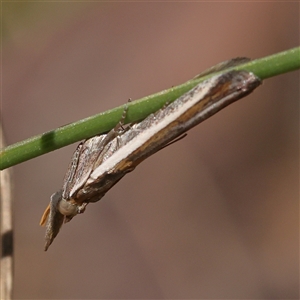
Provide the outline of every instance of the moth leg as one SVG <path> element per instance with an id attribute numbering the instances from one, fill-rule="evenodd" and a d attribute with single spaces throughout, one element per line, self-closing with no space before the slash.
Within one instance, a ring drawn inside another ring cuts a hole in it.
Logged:
<path id="1" fill-rule="evenodd" d="M 115 127 L 108 132 L 102 143 L 104 148 L 104 146 L 105 146 L 117 136 L 124 132 L 127 129 L 124 129 L 125 121 L 127 114 L 128 109 L 128 105 L 127 103 L 124 107 L 124 109 L 120 120 Z"/>
<path id="2" fill-rule="evenodd" d="M 123 112 L 120 120 L 113 130 L 116 132 L 117 144 L 117 150 L 120 146 L 120 142 L 121 140 L 120 136 L 126 129 L 124 128 L 126 116 L 127 116 L 128 108 L 128 103 L 132 101 L 132 100 L 130 97 L 127 104 L 125 104 Z M 131 127 L 130 123 L 127 128 L 127 129 L 131 128 Z"/>
<path id="3" fill-rule="evenodd" d="M 88 204 L 89 203 L 84 202 L 86 203 L 84 203 L 80 206 L 78 208 L 78 214 L 80 214 L 84 213 L 85 210 Z"/>
<path id="4" fill-rule="evenodd" d="M 168 101 L 167 101 L 163 106 L 161 109 L 164 109 L 172 102 Z"/>
<path id="5" fill-rule="evenodd" d="M 123 112 L 120 120 L 113 130 L 116 131 L 118 135 L 121 133 L 125 130 L 123 126 L 125 125 L 125 120 L 127 116 L 128 108 L 128 103 L 129 103 L 133 100 L 130 98 L 129 98 L 127 103 L 125 104 Z"/>
<path id="6" fill-rule="evenodd" d="M 222 71 L 226 69 L 234 67 L 248 62 L 252 60 L 251 59 L 246 57 L 238 57 L 228 60 L 227 60 L 207 69 L 194 77 L 194 79 L 203 77 L 208 75 L 211 74 Z"/>

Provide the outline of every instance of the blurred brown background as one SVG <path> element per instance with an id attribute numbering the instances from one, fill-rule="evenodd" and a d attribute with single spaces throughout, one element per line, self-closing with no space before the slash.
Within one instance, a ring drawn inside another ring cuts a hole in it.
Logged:
<path id="1" fill-rule="evenodd" d="M 44 228 L 39 227 L 38 223 L 52 193 L 60 188 L 76 144 L 13 167 L 15 184 L 15 299 L 188 298 L 290 299 L 299 297 L 299 207 L 298 203 L 299 161 L 298 135 L 299 71 L 267 79 L 254 94 L 231 106 L 189 132 L 188 137 L 151 157 L 123 179 L 98 203 L 90 205 L 84 214 L 77 217 L 64 227 L 48 251 L 44 252 Z M 184 82 L 205 69 L 221 61 L 238 56 L 259 58 L 297 46 L 299 42 L 299 2 L 269 3 L 247 2 L 233 3 L 127 3 L 25 2 L 16 3 L 2 2 L 3 29 L 2 44 L 2 117 L 8 145 L 124 103 L 130 98 L 136 99 Z"/>

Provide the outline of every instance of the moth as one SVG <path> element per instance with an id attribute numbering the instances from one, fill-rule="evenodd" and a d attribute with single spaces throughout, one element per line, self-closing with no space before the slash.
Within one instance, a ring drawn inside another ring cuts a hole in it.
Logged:
<path id="1" fill-rule="evenodd" d="M 204 81 L 171 103 L 150 115 L 141 122 L 125 126 L 124 121 L 127 111 L 126 107 L 118 125 L 106 134 L 95 136 L 80 143 L 74 153 L 64 179 L 62 189 L 52 195 L 50 202 L 42 217 L 40 224 L 46 225 L 45 246 L 45 252 L 57 235 L 63 223 L 69 222 L 76 215 L 84 212 L 88 204 L 99 201 L 120 179 L 133 170 L 144 160 L 158 151 L 181 138 L 190 129 L 230 104 L 250 93 L 261 84 L 261 80 L 252 73 L 247 71 L 230 71 L 223 74 L 214 76 Z"/>

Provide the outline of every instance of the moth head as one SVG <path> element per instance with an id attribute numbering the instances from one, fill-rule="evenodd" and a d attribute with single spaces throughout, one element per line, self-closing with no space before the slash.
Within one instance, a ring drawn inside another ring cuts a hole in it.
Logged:
<path id="1" fill-rule="evenodd" d="M 46 230 L 45 241 L 46 239 L 45 248 L 45 252 L 53 241 L 59 232 L 60 229 L 63 224 L 64 223 L 68 222 L 76 215 L 83 212 L 87 204 L 85 203 L 79 206 L 75 203 L 68 201 L 62 197 L 62 191 L 60 190 L 52 195 L 50 199 L 50 203 L 43 214 L 40 223 L 41 227 L 42 226 L 46 225 Z"/>
<path id="2" fill-rule="evenodd" d="M 78 214 L 78 205 L 74 204 L 69 201 L 65 200 L 66 199 L 62 198 L 61 199 L 57 204 L 57 208 L 62 215 L 66 216 L 66 221 L 67 221 L 71 220 L 74 216 Z"/>

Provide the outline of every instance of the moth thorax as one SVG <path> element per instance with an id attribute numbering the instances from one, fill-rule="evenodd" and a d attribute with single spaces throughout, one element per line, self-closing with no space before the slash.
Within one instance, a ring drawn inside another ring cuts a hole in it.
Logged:
<path id="1" fill-rule="evenodd" d="M 66 216 L 74 216 L 78 214 L 78 209 L 77 205 L 73 204 L 68 201 L 64 199 L 62 199 L 58 204 L 58 209 L 60 212 L 62 214 Z"/>

